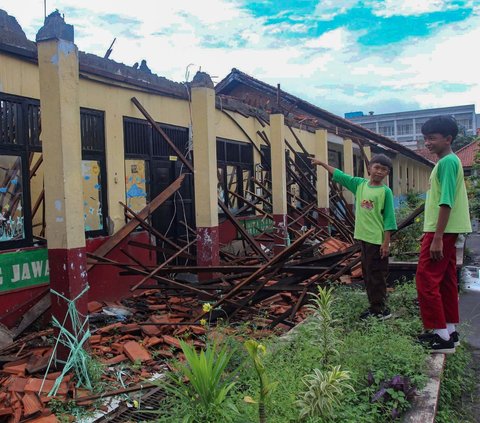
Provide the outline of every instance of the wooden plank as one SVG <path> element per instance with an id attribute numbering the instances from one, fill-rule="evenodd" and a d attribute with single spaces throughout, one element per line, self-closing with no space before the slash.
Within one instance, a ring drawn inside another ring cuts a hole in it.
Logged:
<path id="1" fill-rule="evenodd" d="M 168 259 L 157 267 L 157 268 L 152 271 L 139 282 L 134 286 L 130 288 L 130 292 L 135 290 L 146 281 L 156 274 L 164 267 L 169 263 L 179 256 L 182 253 L 189 248 L 195 243 L 196 243 L 196 239 L 194 239 L 175 254 Z"/>
<path id="2" fill-rule="evenodd" d="M 51 299 L 50 295 L 46 295 L 30 308 L 23 316 L 21 321 L 17 327 L 12 330 L 14 338 L 16 338 L 26 329 L 49 309 L 51 305 Z M 47 291 L 45 294 L 49 293 Z"/>
<path id="3" fill-rule="evenodd" d="M 256 280 L 261 276 L 270 270 L 274 266 L 286 258 L 300 247 L 304 242 L 315 230 L 311 229 L 284 250 L 272 258 L 269 262 L 265 264 L 255 272 L 249 277 L 237 285 L 229 292 L 223 297 L 213 305 L 213 309 L 217 308 L 220 305 L 233 296 L 238 292 L 245 286 Z M 194 320 L 197 321 L 204 317 L 207 313 L 204 312 Z"/>
<path id="4" fill-rule="evenodd" d="M 106 255 L 121 242 L 136 228 L 141 224 L 136 220 L 131 220 L 111 237 L 93 253 L 97 256 L 103 257 Z M 168 187 L 150 202 L 138 215 L 140 219 L 145 219 L 177 191 L 180 187 L 186 175 L 182 174 Z M 87 266 L 87 270 L 91 270 L 96 264 L 91 264 Z"/>

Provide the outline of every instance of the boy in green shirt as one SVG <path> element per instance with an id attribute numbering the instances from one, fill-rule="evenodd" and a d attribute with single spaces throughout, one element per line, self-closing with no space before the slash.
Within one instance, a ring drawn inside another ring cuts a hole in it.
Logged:
<path id="1" fill-rule="evenodd" d="M 371 158 L 369 166 L 370 179 L 351 176 L 317 159 L 312 159 L 312 164 L 322 166 L 333 176 L 333 180 L 350 190 L 355 196 L 355 220 L 354 239 L 361 241 L 362 271 L 370 307 L 360 317 L 364 319 L 370 316 L 386 319 L 392 316 L 386 305 L 386 296 L 387 291 L 386 280 L 388 269 L 388 259 L 390 244 L 390 232 L 397 229 L 394 211 L 393 192 L 383 182 L 384 178 L 388 175 L 392 167 L 392 162 L 388 157 L 382 154 L 378 154 Z"/>
<path id="2" fill-rule="evenodd" d="M 431 331 L 419 336 L 420 341 L 425 342 L 432 352 L 452 353 L 459 342 L 455 324 L 459 322 L 457 277 L 456 264 L 456 242 L 458 234 L 471 232 L 471 227 L 467 195 L 461 161 L 452 151 L 451 145 L 458 133 L 457 122 L 451 116 L 437 116 L 428 120 L 422 127 L 426 148 L 437 155 L 439 159 L 430 176 L 430 187 L 427 193 L 425 207 L 424 230 L 416 276 L 416 281 L 420 310 L 424 328 Z"/>

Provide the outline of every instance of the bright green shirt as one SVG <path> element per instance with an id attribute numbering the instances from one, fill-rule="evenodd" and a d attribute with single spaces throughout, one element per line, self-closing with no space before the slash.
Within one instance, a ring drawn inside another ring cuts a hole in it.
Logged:
<path id="1" fill-rule="evenodd" d="M 424 232 L 436 232 L 440 206 L 445 205 L 451 208 L 449 219 L 444 233 L 468 233 L 472 231 L 471 227 L 468 202 L 463 170 L 460 159 L 453 152 L 439 160 L 432 171 L 430 178 L 430 187 L 427 193 L 425 207 Z"/>
<path id="2" fill-rule="evenodd" d="M 353 177 L 337 169 L 333 174 L 333 180 L 337 182 L 352 192 L 355 196 L 355 221 L 354 238 L 360 240 L 374 244 L 381 245 L 384 239 L 384 231 L 397 230 L 394 208 L 393 194 L 390 188 L 385 185 L 375 186 L 371 186 L 368 179 L 357 177 Z"/>

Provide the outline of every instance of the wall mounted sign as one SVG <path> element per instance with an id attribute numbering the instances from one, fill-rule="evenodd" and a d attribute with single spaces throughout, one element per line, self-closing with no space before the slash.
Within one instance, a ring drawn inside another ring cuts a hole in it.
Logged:
<path id="1" fill-rule="evenodd" d="M 42 284 L 49 283 L 48 249 L 44 248 L 39 249 L 25 250 L 0 254 L 0 294 L 10 291 L 22 288 L 30 287 Z"/>

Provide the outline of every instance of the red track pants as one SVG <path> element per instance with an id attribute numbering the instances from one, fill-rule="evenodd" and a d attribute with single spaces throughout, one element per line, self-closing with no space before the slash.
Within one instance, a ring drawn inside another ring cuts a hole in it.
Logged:
<path id="1" fill-rule="evenodd" d="M 438 329 L 445 328 L 447 323 L 459 323 L 458 298 L 457 272 L 456 269 L 456 250 L 455 243 L 459 234 L 444 234 L 443 239 L 443 259 L 439 261 L 433 261 L 430 257 L 430 247 L 435 233 L 429 232 L 424 234 L 422 242 L 416 276 L 416 284 L 422 321 L 425 329 Z"/>

